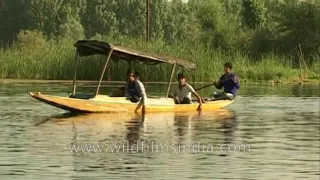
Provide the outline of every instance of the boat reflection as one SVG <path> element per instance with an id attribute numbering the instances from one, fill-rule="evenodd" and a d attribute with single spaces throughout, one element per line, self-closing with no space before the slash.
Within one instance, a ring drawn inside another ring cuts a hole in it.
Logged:
<path id="1" fill-rule="evenodd" d="M 112 140 L 121 141 L 126 141 L 130 144 L 135 143 L 138 141 L 153 141 L 153 140 L 165 142 L 174 138 L 181 142 L 185 140 L 191 141 L 200 133 L 204 131 L 209 132 L 206 128 L 210 128 L 214 127 L 214 129 L 209 129 L 209 131 L 218 131 L 223 135 L 225 144 L 233 141 L 233 136 L 236 126 L 236 116 L 235 112 L 224 109 L 218 111 L 194 113 L 193 112 L 187 113 L 153 113 L 143 114 L 125 113 L 103 114 L 66 114 L 49 117 L 44 121 L 35 125 L 41 125 L 41 123 L 52 123 L 58 125 L 70 125 L 72 131 L 75 136 L 72 140 L 76 141 L 77 135 L 94 137 L 96 139 L 100 139 L 100 141 L 108 141 Z"/>
<path id="2" fill-rule="evenodd" d="M 129 120 L 131 121 L 127 121 L 126 125 L 127 129 L 126 137 L 125 138 L 128 144 L 127 145 L 131 147 L 134 143 L 135 144 L 142 139 L 141 134 L 143 134 L 145 118 L 145 116 L 136 114 L 137 115 Z"/>
<path id="3" fill-rule="evenodd" d="M 193 113 L 195 112 L 183 113 L 168 112 L 160 113 L 150 113 L 146 114 L 130 113 L 121 113 L 105 114 L 101 113 L 83 114 L 74 114 L 70 113 L 55 115 L 49 117 L 40 122 L 35 123 L 36 126 L 49 122 L 58 124 L 59 125 L 66 125 L 70 124 L 81 125 L 96 125 L 100 127 L 117 125 L 120 124 L 132 125 L 137 123 L 143 128 L 147 128 L 147 126 L 155 126 L 159 125 L 159 128 L 164 125 L 178 125 L 176 126 L 184 125 L 189 127 L 192 124 L 191 121 L 221 121 L 223 122 L 232 120 L 235 116 L 235 112 L 229 110 L 223 109 L 218 111 L 205 112 L 201 112 Z M 180 132 L 182 136 L 184 132 Z M 228 123 L 224 125 L 227 126 Z"/>
<path id="4" fill-rule="evenodd" d="M 232 144 L 234 141 L 234 132 L 236 131 L 238 123 L 236 114 L 237 113 L 233 112 L 232 116 L 224 117 L 222 121 L 221 122 L 221 126 L 220 128 L 222 132 L 224 135 L 224 143 L 222 144 Z"/>
<path id="5" fill-rule="evenodd" d="M 177 141 L 179 145 L 194 144 L 199 142 L 207 144 L 231 144 L 234 140 L 234 133 L 236 129 L 237 125 L 237 117 L 235 112 L 228 110 L 219 110 L 221 111 L 207 112 L 203 112 L 196 114 L 195 113 L 191 114 L 181 113 L 183 114 L 175 114 L 174 118 L 175 134 Z"/>
<path id="6" fill-rule="evenodd" d="M 165 146 L 162 151 L 153 145 L 154 150 L 150 150 L 150 142 L 165 145 L 196 144 L 194 143 L 201 140 L 201 144 L 226 143 L 230 143 L 233 139 L 236 123 L 236 117 L 235 112 L 228 110 L 219 110 L 219 111 L 192 113 L 164 113 L 138 114 L 130 113 L 126 114 L 122 113 L 108 114 L 67 114 L 49 117 L 41 123 L 37 123 L 37 129 L 49 130 L 52 134 L 50 140 L 55 142 L 58 141 L 64 144 L 78 145 L 87 144 L 102 145 L 110 151 L 110 146 L 117 145 L 118 149 L 118 153 L 99 153 L 99 156 L 94 153 L 84 153 L 80 151 L 71 153 L 73 170 L 77 172 L 81 172 L 89 168 L 83 163 L 83 156 L 87 157 L 90 156 L 90 162 L 95 164 L 91 167 L 103 169 L 105 171 L 128 171 L 132 172 L 139 171 L 139 167 L 144 167 L 151 160 L 160 163 L 166 163 L 173 157 L 167 152 Z M 194 162 L 198 156 L 189 156 L 187 152 L 180 152 L 187 155 L 183 157 L 190 163 Z M 149 148 L 141 147 L 143 141 Z M 218 153 L 222 156 L 227 156 L 229 153 Z M 123 161 L 121 166 L 117 165 L 120 159 Z M 34 136 L 34 138 L 40 134 L 37 132 Z M 136 149 L 133 149 L 133 145 L 137 145 Z M 169 151 L 172 150 L 169 146 Z"/>

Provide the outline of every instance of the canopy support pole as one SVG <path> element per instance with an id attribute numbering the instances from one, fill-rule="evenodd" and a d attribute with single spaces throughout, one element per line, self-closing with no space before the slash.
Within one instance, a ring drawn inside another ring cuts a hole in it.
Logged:
<path id="1" fill-rule="evenodd" d="M 111 81 L 111 66 L 108 66 L 108 81 Z"/>
<path id="2" fill-rule="evenodd" d="M 78 56 L 78 51 L 77 49 L 75 54 L 74 61 L 74 67 L 75 65 L 74 69 L 75 67 L 74 73 L 73 86 L 73 90 L 72 95 L 75 95 L 76 91 L 76 84 L 77 72 L 78 60 L 77 62 L 78 58 L 79 54 Z"/>
<path id="3" fill-rule="evenodd" d="M 106 62 L 104 66 L 104 68 L 101 74 L 101 76 L 98 84 L 97 87 L 96 91 L 95 96 L 98 94 L 101 83 L 107 67 L 108 65 L 108 63 L 110 59 L 111 55 L 113 51 L 113 49 L 112 47 L 109 51 Z"/>
<path id="4" fill-rule="evenodd" d="M 168 88 L 166 94 L 165 98 L 166 97 L 167 98 L 169 94 L 172 81 L 173 75 L 175 70 L 176 64 L 173 64 L 171 71 L 170 81 L 169 82 Z"/>

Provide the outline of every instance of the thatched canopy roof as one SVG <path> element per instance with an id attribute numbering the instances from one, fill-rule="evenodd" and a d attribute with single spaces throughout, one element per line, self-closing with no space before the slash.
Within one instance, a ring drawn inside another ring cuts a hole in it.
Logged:
<path id="1" fill-rule="evenodd" d="M 93 40 L 80 40 L 75 43 L 75 47 L 77 48 L 79 56 L 88 56 L 97 54 L 101 55 L 105 55 L 107 56 L 110 49 L 112 48 L 113 50 L 111 57 L 112 60 L 124 60 L 129 62 L 132 61 L 139 61 L 146 64 L 153 64 L 164 63 L 175 64 L 191 69 L 195 69 L 196 65 L 192 62 L 176 58 L 165 56 L 160 56 L 149 53 L 140 52 L 135 50 L 118 46 L 114 46 L 106 42 L 99 41 Z"/>

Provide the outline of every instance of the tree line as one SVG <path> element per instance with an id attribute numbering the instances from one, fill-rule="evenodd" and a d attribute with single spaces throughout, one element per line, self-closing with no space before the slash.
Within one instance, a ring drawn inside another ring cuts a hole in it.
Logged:
<path id="1" fill-rule="evenodd" d="M 190 0 L 186 2 L 181 0 L 150 0 L 150 41 L 160 41 L 166 44 L 181 44 L 188 45 L 191 49 L 200 44 L 213 51 L 217 50 L 228 52 L 240 51 L 245 53 L 256 62 L 265 54 L 271 53 L 292 58 L 294 64 L 299 64 L 299 58 L 303 57 L 308 65 L 320 60 L 320 15 L 319 0 L 303 2 L 296 0 Z M 128 37 L 144 40 L 146 32 L 146 0 L 46 0 L 0 0 L 0 43 L 4 46 L 10 45 L 17 39 L 18 33 L 24 30 L 32 30 L 41 32 L 49 40 L 54 39 L 69 38 L 73 40 L 103 36 L 115 38 Z"/>

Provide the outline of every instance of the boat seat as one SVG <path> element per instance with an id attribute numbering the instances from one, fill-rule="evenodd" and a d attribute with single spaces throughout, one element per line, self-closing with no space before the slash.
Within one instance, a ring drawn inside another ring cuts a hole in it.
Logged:
<path id="1" fill-rule="evenodd" d="M 82 99 L 90 99 L 94 97 L 94 94 L 92 93 L 77 93 L 74 95 L 70 94 L 69 97 L 69 98 Z"/>
<path id="2" fill-rule="evenodd" d="M 125 97 L 125 91 L 121 89 L 114 89 L 116 90 L 112 90 L 111 93 L 110 92 L 108 96 L 113 97 Z"/>

